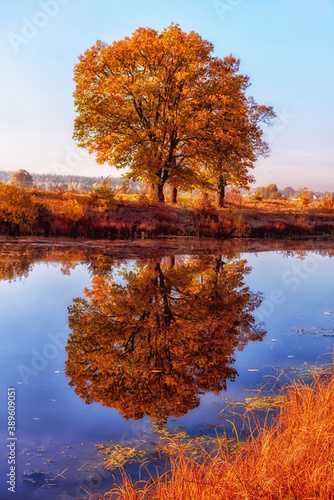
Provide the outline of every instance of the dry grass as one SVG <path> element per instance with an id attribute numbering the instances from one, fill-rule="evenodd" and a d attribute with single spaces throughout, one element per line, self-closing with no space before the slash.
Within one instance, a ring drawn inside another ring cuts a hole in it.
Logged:
<path id="1" fill-rule="evenodd" d="M 113 491 L 98 498 L 125 500 L 262 500 L 334 500 L 334 377 L 320 376 L 310 386 L 302 381 L 293 384 L 284 390 L 283 396 L 279 404 L 280 410 L 272 425 L 268 426 L 265 422 L 253 421 L 250 437 L 234 451 L 227 451 L 222 443 L 216 452 L 209 454 L 204 451 L 195 458 L 187 451 L 187 446 L 180 446 L 177 457 L 171 454 L 167 472 L 159 473 L 144 484 L 134 484 L 128 476 L 123 473 L 123 481 Z"/>
<path id="2" fill-rule="evenodd" d="M 186 236 L 224 238 L 228 237 L 279 238 L 295 236 L 317 236 L 334 237 L 334 207 L 332 201 L 324 203 L 311 201 L 307 206 L 299 206 L 298 202 L 289 200 L 250 201 L 234 198 L 222 208 L 217 208 L 212 197 L 196 198 L 189 195 L 180 195 L 178 205 L 152 203 L 148 195 L 111 194 L 106 197 L 102 192 L 93 197 L 91 193 L 79 192 L 48 192 L 34 189 L 25 191 L 25 196 L 30 198 L 29 205 L 23 205 L 21 219 L 17 221 L 17 203 L 3 198 L 0 203 L 0 232 L 16 236 L 32 235 L 83 237 L 93 239 L 101 238 L 110 239 L 149 238 L 160 236 Z M 25 221 L 33 216 L 33 221 L 27 225 Z"/>

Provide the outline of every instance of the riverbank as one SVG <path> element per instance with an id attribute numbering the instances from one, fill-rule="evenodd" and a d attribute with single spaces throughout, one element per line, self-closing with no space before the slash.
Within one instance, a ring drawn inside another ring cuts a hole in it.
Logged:
<path id="1" fill-rule="evenodd" d="M 269 200 L 265 202 L 250 201 L 246 202 L 241 199 L 238 203 L 226 203 L 225 207 L 219 209 L 209 200 L 197 200 L 188 196 L 180 199 L 178 205 L 161 205 L 152 203 L 147 196 L 103 194 L 99 197 L 95 194 L 79 192 L 48 192 L 36 190 L 19 190 L 13 186 L 2 186 L 0 209 L 0 234 L 7 234 L 13 236 L 35 236 L 101 239 L 143 239 L 170 236 L 224 238 L 252 238 L 317 237 L 332 238 L 334 234 L 334 208 L 315 200 L 306 206 L 301 206 L 294 200 Z"/>
<path id="2" fill-rule="evenodd" d="M 319 499 L 334 500 L 334 469 L 333 465 L 334 445 L 334 421 L 332 417 L 334 410 L 334 377 L 329 375 L 320 375 L 309 385 L 302 381 L 293 384 L 285 389 L 279 405 L 279 412 L 271 426 L 267 425 L 266 420 L 256 419 L 252 426 L 253 432 L 245 443 L 239 443 L 238 436 L 235 443 L 236 449 L 230 450 L 224 439 L 220 439 L 217 451 L 208 455 L 205 451 L 194 457 L 185 446 L 180 446 L 177 455 L 171 455 L 169 468 L 163 472 L 157 471 L 157 477 L 153 477 L 146 483 L 134 484 L 128 476 L 123 475 L 123 482 L 111 492 L 103 496 L 94 495 L 93 499 L 144 500 L 174 500 L 178 499 L 233 500 L 241 499 L 254 500 L 312 500 Z M 245 420 L 246 426 L 248 421 L 246 415 Z"/>

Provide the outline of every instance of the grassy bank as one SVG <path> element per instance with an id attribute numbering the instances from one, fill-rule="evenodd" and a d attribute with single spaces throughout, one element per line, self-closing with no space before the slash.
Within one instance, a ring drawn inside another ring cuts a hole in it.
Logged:
<path id="1" fill-rule="evenodd" d="M 182 236 L 222 238 L 231 237 L 268 237 L 319 236 L 334 237 L 334 209 L 319 202 L 312 202 L 304 207 L 291 200 L 261 202 L 243 201 L 226 203 L 225 207 L 217 209 L 212 201 L 200 199 L 185 195 L 179 197 L 178 205 L 160 205 L 152 203 L 146 195 L 125 195 L 115 194 L 105 187 L 92 193 L 80 192 L 49 192 L 37 190 L 19 189 L 14 186 L 0 184 L 0 233 L 15 236 L 78 237 L 94 239 L 138 239 L 165 236 Z"/>
<path id="2" fill-rule="evenodd" d="M 265 422 L 257 422 L 255 430 L 245 443 L 237 443 L 236 449 L 232 452 L 226 449 L 222 440 L 218 451 L 213 454 L 203 453 L 195 458 L 188 453 L 186 447 L 180 447 L 177 457 L 172 456 L 169 470 L 164 473 L 160 473 L 145 484 L 133 484 L 130 478 L 125 475 L 123 483 L 105 496 L 95 494 L 93 499 L 146 500 L 241 500 L 316 500 L 334 500 L 334 377 L 321 376 L 310 385 L 303 382 L 294 383 L 286 389 L 280 403 L 280 410 L 272 426 L 267 426 Z"/>

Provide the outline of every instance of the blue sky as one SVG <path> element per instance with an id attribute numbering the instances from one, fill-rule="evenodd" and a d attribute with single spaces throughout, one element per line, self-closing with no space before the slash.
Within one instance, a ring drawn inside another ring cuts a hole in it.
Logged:
<path id="1" fill-rule="evenodd" d="M 174 21 L 185 31 L 194 30 L 214 45 L 216 57 L 223 57 L 231 53 L 241 60 L 240 71 L 250 77 L 251 86 L 249 92 L 261 104 L 272 105 L 277 113 L 276 123 L 264 135 L 271 148 L 270 158 L 258 160 L 254 172 L 257 186 L 275 183 L 282 188 L 289 185 L 298 188 L 305 186 L 315 190 L 334 190 L 334 139 L 333 134 L 334 98 L 334 0 L 168 0 L 40 0 L 17 0 L 3 3 L 0 24 L 1 75 L 0 79 L 1 91 L 0 170 L 15 170 L 23 168 L 31 172 L 83 175 L 120 175 L 121 171 L 95 164 L 94 159 L 76 145 L 72 138 L 75 113 L 72 94 L 74 89 L 73 70 L 79 56 L 99 39 L 109 43 L 130 35 L 140 26 L 148 26 L 160 31 Z"/>

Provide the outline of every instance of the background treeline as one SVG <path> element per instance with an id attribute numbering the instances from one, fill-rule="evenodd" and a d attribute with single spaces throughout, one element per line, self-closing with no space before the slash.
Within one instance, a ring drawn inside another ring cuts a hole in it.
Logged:
<path id="1" fill-rule="evenodd" d="M 102 184 L 105 179 L 101 176 L 90 177 L 79 175 L 43 174 L 35 173 L 31 173 L 32 183 L 29 187 L 35 186 L 35 188 L 47 191 L 55 191 L 60 189 L 66 191 L 92 192 L 97 186 Z M 244 189 L 238 189 L 239 196 L 244 196 L 255 195 L 264 200 L 277 200 L 282 198 L 293 199 L 298 199 L 303 192 L 303 189 L 296 189 L 290 186 L 280 189 L 275 184 L 253 187 L 248 190 Z M 125 180 L 119 177 L 108 177 L 108 185 L 114 190 L 129 194 L 150 193 L 150 188 L 146 183 L 138 181 Z M 307 190 L 307 194 L 310 199 L 326 198 L 333 195 L 331 192 L 311 191 Z M 0 183 L 8 183 L 12 181 L 14 171 L 0 171 Z M 236 190 L 227 186 L 226 193 L 234 193 Z M 192 195 L 199 195 L 199 190 L 193 190 Z"/>
<path id="2" fill-rule="evenodd" d="M 32 173 L 33 185 L 38 189 L 49 191 L 53 191 L 58 189 L 80 191 L 86 191 L 88 192 L 93 191 L 95 187 L 103 182 L 103 178 L 101 176 L 91 177 L 76 175 L 42 174 L 36 173 Z M 109 178 L 108 180 L 111 187 L 116 190 L 123 189 L 129 193 L 140 193 L 145 183 L 137 181 L 127 181 L 126 186 L 123 179 L 119 178 Z M 7 183 L 11 181 L 14 172 L 10 171 L 0 171 L 0 182 Z"/>
<path id="3" fill-rule="evenodd" d="M 271 184 L 267 186 L 256 187 L 250 190 L 251 195 L 252 194 L 256 193 L 259 197 L 265 200 L 277 200 L 282 198 L 295 199 L 299 198 L 306 191 L 309 198 L 311 199 L 324 198 L 322 197 L 332 196 L 332 193 L 327 191 L 323 192 L 317 191 L 311 191 L 306 188 L 300 189 L 296 189 L 290 186 L 286 187 L 283 189 L 278 189 L 277 184 Z"/>

